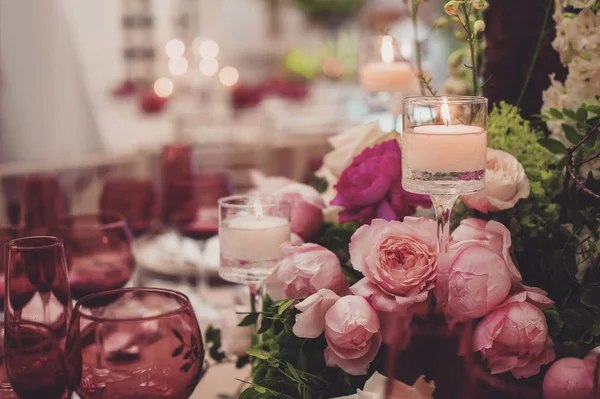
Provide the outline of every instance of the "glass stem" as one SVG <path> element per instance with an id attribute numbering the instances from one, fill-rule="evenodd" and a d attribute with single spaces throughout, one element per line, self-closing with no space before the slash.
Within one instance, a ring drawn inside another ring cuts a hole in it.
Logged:
<path id="1" fill-rule="evenodd" d="M 453 206 L 458 197 L 455 195 L 431 195 L 430 197 L 434 207 L 436 216 L 437 223 L 438 253 L 446 253 L 448 248 L 448 244 L 450 237 L 450 219 Z"/>

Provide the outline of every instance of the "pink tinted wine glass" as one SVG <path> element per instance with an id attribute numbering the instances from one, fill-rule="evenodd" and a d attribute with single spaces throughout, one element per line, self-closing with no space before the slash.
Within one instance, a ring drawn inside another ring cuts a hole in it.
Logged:
<path id="1" fill-rule="evenodd" d="M 7 243 L 12 240 L 23 236 L 23 228 L 18 225 L 0 225 L 0 309 L 4 310 L 5 275 L 6 269 Z"/>
<path id="2" fill-rule="evenodd" d="M 64 240 L 69 268 L 69 279 L 72 295 L 77 299 L 87 295 L 113 289 L 121 288 L 127 284 L 135 268 L 135 263 L 132 248 L 132 235 L 124 218 L 119 214 L 112 212 L 102 212 L 95 214 L 85 214 L 70 216 L 62 219 L 58 228 L 58 235 Z"/>
<path id="3" fill-rule="evenodd" d="M 31 234 L 43 235 L 48 234 L 50 230 L 56 227 L 60 218 L 66 214 L 66 200 L 57 176 L 51 175 L 30 175 L 22 178 L 21 182 L 20 223 L 26 227 Z"/>
<path id="4" fill-rule="evenodd" d="M 135 398 L 154 399 L 188 399 L 199 382 L 203 368 L 204 348 L 198 322 L 188 298 L 184 295 L 174 291 L 151 288 L 128 288 L 91 295 L 80 300 L 75 307 L 68 340 L 74 360 L 81 362 L 82 378 L 76 391 L 82 399 L 131 399 Z"/>
<path id="5" fill-rule="evenodd" d="M 65 341 L 64 335 L 58 333 L 48 326 L 38 323 L 22 321 L 7 321 L 4 330 L 4 351 L 6 371 L 8 378 L 16 396 L 21 399 L 53 399 L 70 398 L 77 384 L 75 380 L 79 374 L 69 367 L 66 361 L 65 349 L 64 345 Z"/>

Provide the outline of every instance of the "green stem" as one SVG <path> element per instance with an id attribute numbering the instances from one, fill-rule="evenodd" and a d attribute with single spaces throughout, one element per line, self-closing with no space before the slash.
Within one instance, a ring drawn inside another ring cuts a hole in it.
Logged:
<path id="1" fill-rule="evenodd" d="M 463 9 L 465 20 L 465 28 L 467 35 L 467 39 L 469 43 L 471 59 L 472 80 L 473 88 L 473 95 L 477 96 L 479 92 L 478 77 L 478 70 L 474 42 L 474 37 L 469 19 L 470 14 L 465 4 L 460 5 Z"/>
<path id="2" fill-rule="evenodd" d="M 550 0 L 548 5 L 546 9 L 544 20 L 535 51 L 529 67 L 527 75 L 522 87 L 520 94 L 516 103 L 516 107 L 519 108 L 522 101 L 528 85 L 533 73 L 534 69 L 546 32 L 550 11 L 553 7 L 552 6 L 552 0 Z"/>
<path id="3" fill-rule="evenodd" d="M 422 66 L 421 44 L 418 37 L 418 18 L 419 0 L 412 0 L 412 19 L 414 40 L 415 52 L 415 56 L 416 66 L 420 77 L 423 77 L 424 76 Z M 425 96 L 425 89 L 422 80 L 420 79 L 420 87 L 421 95 Z"/>

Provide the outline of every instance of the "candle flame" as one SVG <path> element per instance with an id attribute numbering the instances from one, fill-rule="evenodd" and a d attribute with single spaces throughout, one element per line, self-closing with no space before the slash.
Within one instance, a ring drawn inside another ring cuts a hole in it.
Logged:
<path id="1" fill-rule="evenodd" d="M 383 36 L 381 42 L 382 40 L 381 47 L 381 52 L 382 60 L 386 63 L 393 63 L 394 61 L 394 51 L 393 38 L 390 36 Z"/>
<path id="2" fill-rule="evenodd" d="M 442 118 L 446 126 L 450 125 L 451 121 L 450 109 L 449 108 L 448 101 L 446 97 L 443 97 L 442 102 L 441 108 L 441 112 Z"/>
<path id="3" fill-rule="evenodd" d="M 261 203 L 260 198 L 256 197 L 253 202 L 253 207 L 254 213 L 258 220 L 261 220 L 263 217 L 264 216 L 262 207 Z"/>

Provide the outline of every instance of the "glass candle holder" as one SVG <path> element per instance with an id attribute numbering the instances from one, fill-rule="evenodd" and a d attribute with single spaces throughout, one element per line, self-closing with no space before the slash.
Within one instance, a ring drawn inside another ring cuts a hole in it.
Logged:
<path id="1" fill-rule="evenodd" d="M 231 196 L 219 199 L 219 229 L 220 257 L 221 261 L 219 273 L 223 279 L 234 283 L 247 284 L 251 286 L 259 286 L 275 267 L 283 254 L 280 248 L 281 244 L 289 241 L 291 236 L 290 210 L 290 203 L 272 197 Z"/>
<path id="2" fill-rule="evenodd" d="M 435 208 L 438 224 L 439 252 L 445 252 L 449 231 L 449 224 L 451 209 L 458 195 L 476 192 L 485 189 L 485 182 L 487 143 L 487 119 L 488 99 L 481 97 L 409 97 L 402 100 L 403 127 L 402 138 L 402 184 L 404 189 L 410 192 L 430 195 Z"/>

